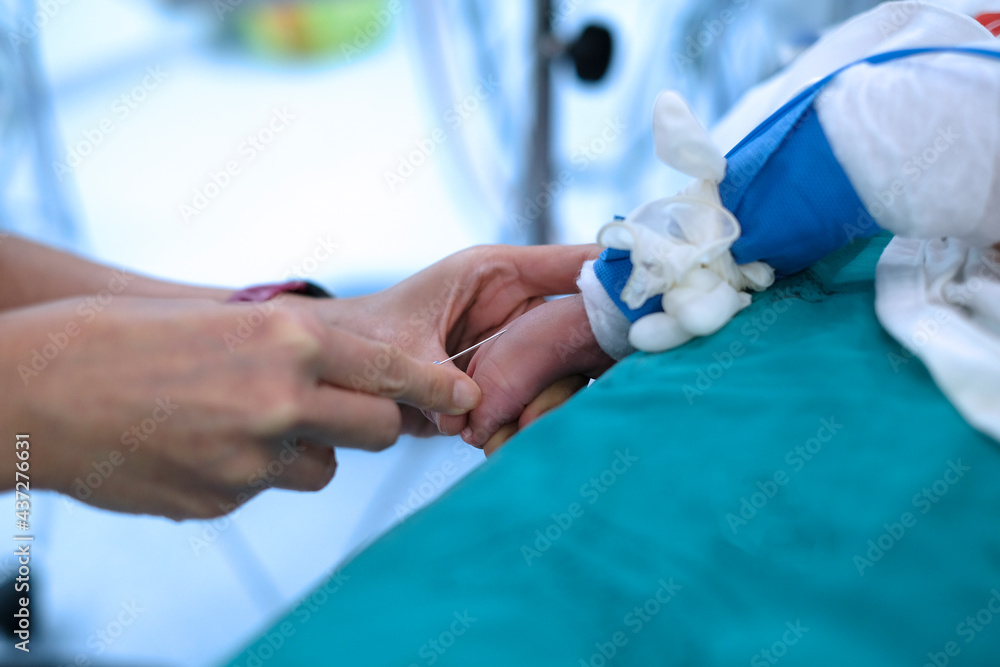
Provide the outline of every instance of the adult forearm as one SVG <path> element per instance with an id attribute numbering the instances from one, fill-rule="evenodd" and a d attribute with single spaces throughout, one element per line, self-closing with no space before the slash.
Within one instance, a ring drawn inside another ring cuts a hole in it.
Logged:
<path id="1" fill-rule="evenodd" d="M 51 248 L 14 236 L 0 238 L 0 311 L 77 296 L 97 295 L 105 291 L 118 295 L 163 298 L 202 298 L 223 301 L 231 294 L 230 290 L 198 287 L 157 280 L 86 260 L 78 256 Z"/>

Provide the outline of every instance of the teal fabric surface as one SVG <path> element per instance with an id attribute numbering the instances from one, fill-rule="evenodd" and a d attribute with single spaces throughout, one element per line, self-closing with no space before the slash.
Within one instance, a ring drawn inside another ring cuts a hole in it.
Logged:
<path id="1" fill-rule="evenodd" d="M 904 353 L 875 321 L 872 276 L 885 237 L 866 245 L 854 245 L 811 270 L 775 285 L 717 335 L 664 354 L 632 356 L 557 412 L 538 422 L 440 500 L 384 536 L 233 660 L 231 665 L 638 665 L 1000 665 L 1000 447 L 970 428 L 943 397 L 920 362 Z"/>

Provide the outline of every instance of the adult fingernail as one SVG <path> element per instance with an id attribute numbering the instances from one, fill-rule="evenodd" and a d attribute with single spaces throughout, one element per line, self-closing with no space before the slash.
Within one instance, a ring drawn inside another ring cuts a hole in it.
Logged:
<path id="1" fill-rule="evenodd" d="M 458 409 L 468 411 L 473 409 L 478 405 L 480 398 L 480 392 L 478 386 L 470 380 L 460 380 L 455 383 L 453 394 L 453 402 Z"/>
<path id="2" fill-rule="evenodd" d="M 471 427 L 467 427 L 461 431 L 460 436 L 463 440 L 469 444 L 473 444 L 469 441 L 471 441 L 472 435 L 472 431 Z"/>

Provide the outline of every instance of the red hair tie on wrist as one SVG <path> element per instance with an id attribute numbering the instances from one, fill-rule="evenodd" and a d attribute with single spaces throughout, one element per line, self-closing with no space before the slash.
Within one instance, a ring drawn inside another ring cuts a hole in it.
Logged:
<path id="1" fill-rule="evenodd" d="M 258 303 L 270 300 L 281 294 L 288 293 L 301 295 L 316 298 L 333 298 L 333 295 L 321 287 L 311 282 L 298 280 L 280 283 L 266 284 L 248 287 L 238 291 L 227 299 L 227 303 L 236 303 L 245 302 Z"/>

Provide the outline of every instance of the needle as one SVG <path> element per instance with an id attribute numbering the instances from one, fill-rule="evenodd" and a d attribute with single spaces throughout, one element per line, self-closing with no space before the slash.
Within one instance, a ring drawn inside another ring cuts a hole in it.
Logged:
<path id="1" fill-rule="evenodd" d="M 440 365 L 458 358 L 497 338 L 507 331 L 504 329 L 490 337 L 455 355 L 442 361 L 435 361 L 435 365 Z"/>

